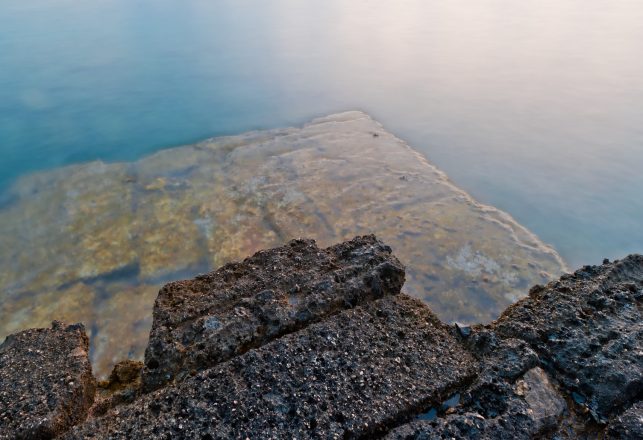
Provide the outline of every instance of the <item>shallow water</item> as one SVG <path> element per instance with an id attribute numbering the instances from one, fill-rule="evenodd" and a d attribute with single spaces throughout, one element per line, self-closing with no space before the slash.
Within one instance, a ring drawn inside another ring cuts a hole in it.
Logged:
<path id="1" fill-rule="evenodd" d="M 267 2 L 204 0 L 94 0 L 88 3 L 68 0 L 2 0 L 0 12 L 0 188 L 29 171 L 91 160 L 133 160 L 157 149 L 251 129 L 300 124 L 311 117 L 354 108 L 367 111 L 422 152 L 457 183 L 480 200 L 506 210 L 557 249 L 573 266 L 643 250 L 643 172 L 643 3 L 638 0 L 546 0 L 535 2 L 508 0 L 454 1 L 416 0 L 371 2 L 366 0 L 310 2 L 279 0 Z"/>
<path id="2" fill-rule="evenodd" d="M 321 118 L 300 129 L 290 128 L 210 140 L 193 145 L 165 150 L 134 162 L 109 164 L 94 162 L 31 175 L 12 187 L 10 201 L 0 211 L 0 286 L 0 337 L 23 328 L 47 326 L 52 319 L 85 323 L 90 332 L 94 370 L 103 376 L 118 359 L 142 357 L 150 327 L 153 302 L 160 285 L 167 281 L 190 277 L 297 237 L 311 237 L 324 247 L 360 235 L 374 232 L 391 247 L 407 269 L 404 291 L 423 300 L 445 321 L 478 322 L 493 320 L 508 304 L 525 295 L 529 286 L 548 281 L 566 269 L 559 256 L 506 214 L 475 202 L 421 156 L 362 112 L 350 112 Z"/>

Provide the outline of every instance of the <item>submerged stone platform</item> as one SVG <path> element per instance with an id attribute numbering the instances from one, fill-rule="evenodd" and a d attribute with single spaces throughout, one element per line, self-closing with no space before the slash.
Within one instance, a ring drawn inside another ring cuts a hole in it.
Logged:
<path id="1" fill-rule="evenodd" d="M 546 285 L 532 287 L 528 297 L 508 308 L 499 319 L 487 325 L 446 325 L 424 303 L 400 292 L 405 279 L 404 267 L 388 247 L 371 234 L 321 250 L 313 240 L 295 240 L 191 280 L 170 283 L 161 290 L 154 306 L 154 320 L 144 364 L 128 361 L 118 364 L 108 381 L 100 382 L 95 396 L 93 379 L 87 380 L 88 359 L 83 328 L 55 323 L 52 329 L 29 330 L 9 337 L 0 350 L 0 438 L 130 439 L 341 438 L 435 439 L 451 438 L 510 439 L 553 438 L 641 438 L 643 377 L 643 256 L 635 255 L 600 266 L 587 266 Z M 54 425 L 49 414 L 74 414 Z"/>
<path id="2" fill-rule="evenodd" d="M 302 127 L 255 132 L 236 136 L 212 139 L 193 145 L 165 150 L 131 163 L 92 163 L 72 166 L 25 177 L 0 198 L 0 338 L 24 328 L 45 326 L 54 319 L 85 323 L 91 340 L 91 357 L 95 372 L 105 377 L 115 362 L 124 358 L 142 359 L 147 342 L 154 300 L 160 287 L 166 282 L 195 275 L 297 237 L 311 237 L 324 247 L 375 230 L 394 250 L 407 269 L 405 292 L 426 302 L 444 322 L 489 322 L 498 316 L 505 307 L 525 295 L 530 285 L 546 282 L 560 275 L 566 267 L 558 255 L 505 213 L 475 201 L 425 159 L 363 112 L 348 112 L 317 119 Z"/>

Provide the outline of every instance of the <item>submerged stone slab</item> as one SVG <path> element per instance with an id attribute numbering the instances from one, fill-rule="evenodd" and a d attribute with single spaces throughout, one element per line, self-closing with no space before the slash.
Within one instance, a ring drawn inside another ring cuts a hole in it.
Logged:
<path id="1" fill-rule="evenodd" d="M 91 333 L 93 362 L 99 375 L 108 375 L 111 365 L 126 354 L 142 360 L 153 301 L 149 294 L 171 280 L 188 278 L 298 237 L 312 237 L 323 247 L 364 234 L 376 233 L 392 247 L 407 268 L 406 292 L 427 302 L 444 321 L 487 322 L 497 317 L 505 306 L 524 295 L 530 285 L 549 281 L 566 268 L 558 255 L 505 213 L 475 201 L 425 159 L 363 112 L 347 112 L 314 120 L 302 127 L 256 132 L 209 140 L 193 145 L 165 150 L 131 163 L 92 163 L 72 166 L 24 177 L 10 189 L 0 211 L 0 337 L 27 327 L 42 325 L 67 313 L 72 321 L 83 319 Z M 73 307 L 56 307 L 64 303 Z"/>
<path id="2" fill-rule="evenodd" d="M 461 347 L 443 324 L 421 302 L 403 295 L 373 301 L 338 314 L 197 374 L 174 386 L 145 395 L 133 404 L 100 418 L 90 420 L 70 433 L 66 438 L 148 438 L 348 438 L 373 437 L 432 402 L 444 399 L 450 392 L 470 379 L 476 368 L 474 358 Z"/>
<path id="3" fill-rule="evenodd" d="M 82 325 L 68 325 L 55 321 L 50 329 L 32 329 L 8 336 L 0 348 L 0 439 L 49 439 L 67 431 L 71 426 L 83 420 L 94 399 L 95 382 L 88 356 L 88 338 Z"/>
<path id="4" fill-rule="evenodd" d="M 391 253 L 391 249 L 371 235 L 356 238 L 350 241 L 324 249 L 318 248 L 313 240 L 294 240 L 285 246 L 259 252 L 239 263 L 230 263 L 214 272 L 190 280 L 171 283 L 161 289 L 155 303 L 153 324 L 145 357 L 143 384 L 146 391 L 157 388 L 172 380 L 181 379 L 200 370 L 208 368 L 287 333 L 297 330 L 337 312 L 385 296 L 398 294 L 404 283 L 404 268 Z"/>

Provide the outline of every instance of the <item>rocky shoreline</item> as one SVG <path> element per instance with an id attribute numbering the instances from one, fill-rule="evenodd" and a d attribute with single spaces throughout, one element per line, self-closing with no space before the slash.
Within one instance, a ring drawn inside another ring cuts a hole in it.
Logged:
<path id="1" fill-rule="evenodd" d="M 152 306 L 161 286 L 171 281 L 188 278 L 284 243 L 295 237 L 309 237 L 324 247 L 375 231 L 406 265 L 405 293 L 424 301 L 445 322 L 489 323 L 510 304 L 524 296 L 531 285 L 549 282 L 568 270 L 560 255 L 505 212 L 475 200 L 426 159 L 364 112 L 350 111 L 316 119 L 302 126 L 246 133 L 164 150 L 130 163 L 90 162 L 22 177 L 7 193 L 6 203 L 0 203 L 0 339 L 23 329 L 48 326 L 52 320 L 85 323 L 90 341 L 90 357 L 96 377 L 107 378 L 114 364 L 124 358 L 143 360 L 152 323 Z"/>
<path id="2" fill-rule="evenodd" d="M 108 381 L 97 382 L 90 372 L 89 342 L 83 326 L 54 322 L 51 328 L 29 330 L 10 335 L 0 347 L 0 438 L 130 439 L 193 438 L 199 439 L 254 438 L 372 438 L 405 439 L 462 438 L 643 438 L 643 327 L 641 317 L 643 294 L 643 255 L 634 255 L 598 266 L 586 266 L 545 286 L 532 286 L 528 296 L 505 310 L 497 320 L 487 325 L 445 325 L 424 303 L 402 293 L 406 270 L 388 247 L 370 234 L 321 250 L 313 240 L 295 240 L 190 280 L 169 283 L 161 289 L 154 305 L 152 328 L 144 362 L 124 361 L 116 366 Z"/>

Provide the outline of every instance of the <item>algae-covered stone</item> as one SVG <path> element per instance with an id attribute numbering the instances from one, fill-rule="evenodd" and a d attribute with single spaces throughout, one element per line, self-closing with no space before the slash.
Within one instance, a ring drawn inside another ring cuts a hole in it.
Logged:
<path id="1" fill-rule="evenodd" d="M 96 317 L 94 321 L 98 330 L 91 338 L 91 343 L 95 369 L 99 372 L 98 377 L 105 377 L 104 372 L 109 371 L 114 364 L 124 359 L 142 359 L 148 342 L 148 337 L 152 322 L 152 312 L 154 301 L 158 293 L 157 286 L 144 284 L 133 286 L 126 283 L 111 283 L 103 289 L 108 295 L 95 305 Z"/>
<path id="2" fill-rule="evenodd" d="M 88 291 L 73 319 L 83 321 L 100 342 L 92 354 L 99 374 L 106 375 L 113 360 L 123 355 L 117 346 L 129 336 L 99 316 L 107 309 L 112 317 L 119 314 L 133 341 L 134 353 L 141 355 L 140 340 L 146 336 L 150 325 L 137 325 L 141 318 L 130 311 L 145 313 L 151 309 L 150 295 L 123 294 L 113 301 L 108 297 L 143 286 L 161 287 L 165 282 L 195 275 L 301 236 L 313 238 L 323 247 L 360 235 L 375 233 L 393 247 L 407 270 L 406 292 L 427 302 L 444 321 L 491 322 L 506 305 L 521 297 L 531 284 L 542 284 L 565 269 L 559 256 L 506 214 L 476 202 L 421 156 L 364 113 L 348 112 L 314 120 L 303 127 L 263 131 L 207 140 L 198 144 L 164 150 L 131 163 L 94 162 L 26 176 L 10 188 L 0 212 L 0 336 L 59 317 L 58 304 L 77 297 L 79 286 Z M 25 298 L 34 298 L 39 310 L 25 303 Z"/>
<path id="3" fill-rule="evenodd" d="M 96 318 L 94 304 L 97 294 L 95 288 L 81 282 L 60 288 L 56 290 L 34 291 L 25 292 L 11 300 L 0 300 L 0 315 L 3 319 L 1 324 L 7 333 L 13 333 L 23 329 L 25 322 L 29 322 L 36 328 L 49 326 L 52 320 L 51 315 L 64 322 L 94 322 Z"/>

